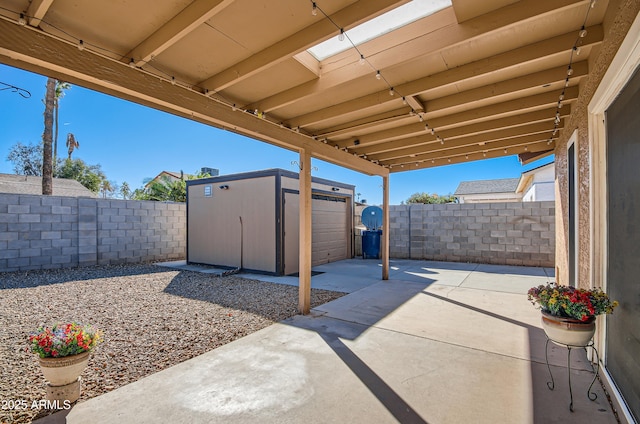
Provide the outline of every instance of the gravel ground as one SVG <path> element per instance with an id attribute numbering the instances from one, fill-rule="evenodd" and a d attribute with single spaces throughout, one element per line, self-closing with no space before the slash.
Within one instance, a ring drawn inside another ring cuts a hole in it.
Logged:
<path id="1" fill-rule="evenodd" d="M 217 277 L 196 272 L 171 270 L 152 265 L 126 265 L 102 267 L 0 274 L 0 423 L 26 423 L 55 411 L 34 407 L 33 402 L 45 400 L 45 382 L 34 355 L 26 351 L 28 334 L 40 325 L 51 325 L 57 322 L 77 321 L 90 324 L 104 331 L 104 342 L 96 348 L 82 377 L 83 387 L 80 402 L 115 389 L 158 371 L 186 360 L 268 326 L 273 323 L 297 314 L 298 287 L 249 280 L 237 276 Z M 313 289 L 311 297 L 313 307 L 341 297 L 344 293 Z M 20 407 L 14 410 L 16 401 Z"/>

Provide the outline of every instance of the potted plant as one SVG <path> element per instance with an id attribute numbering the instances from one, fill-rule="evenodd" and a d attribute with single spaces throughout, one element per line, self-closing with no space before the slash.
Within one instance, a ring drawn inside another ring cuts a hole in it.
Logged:
<path id="1" fill-rule="evenodd" d="M 48 381 L 47 394 L 50 400 L 68 400 L 72 403 L 80 397 L 80 383 L 79 376 L 88 364 L 90 351 L 102 340 L 102 333 L 89 325 L 83 325 L 76 322 L 69 323 L 59 323 L 51 327 L 41 326 L 29 336 L 29 350 L 38 355 L 40 365 L 46 380 Z"/>
<path id="2" fill-rule="evenodd" d="M 618 301 L 613 301 L 602 290 L 597 288 L 589 290 L 554 284 L 548 284 L 530 288 L 528 292 L 528 299 L 535 305 L 540 307 L 542 315 L 542 326 L 548 338 L 556 342 L 572 346 L 586 346 L 592 338 L 595 331 L 595 318 L 599 315 L 612 313 L 614 308 L 618 305 Z"/>

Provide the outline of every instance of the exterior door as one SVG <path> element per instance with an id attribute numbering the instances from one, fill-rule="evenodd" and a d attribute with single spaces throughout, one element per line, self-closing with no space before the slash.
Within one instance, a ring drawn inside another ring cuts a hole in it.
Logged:
<path id="1" fill-rule="evenodd" d="M 640 174 L 637 166 L 640 162 L 640 120 L 638 116 L 640 108 L 640 71 L 636 71 L 634 76 L 606 112 L 607 146 L 607 180 L 608 246 L 607 289 L 609 296 L 621 303 L 611 316 L 607 317 L 606 346 L 606 367 L 619 389 L 636 420 L 640 420 L 640 278 Z"/>

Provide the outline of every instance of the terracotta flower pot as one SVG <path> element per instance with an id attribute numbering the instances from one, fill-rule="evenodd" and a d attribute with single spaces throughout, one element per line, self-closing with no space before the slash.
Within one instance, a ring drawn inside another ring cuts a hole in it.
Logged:
<path id="1" fill-rule="evenodd" d="M 75 382 L 87 366 L 89 358 L 89 351 L 74 355 L 55 358 L 50 357 L 44 358 L 39 358 L 39 363 L 45 378 L 49 382 L 51 386 L 64 386 Z"/>
<path id="2" fill-rule="evenodd" d="M 595 320 L 595 316 L 586 321 L 582 321 L 570 318 L 558 317 L 542 311 L 542 326 L 548 338 L 552 341 L 571 346 L 586 346 L 592 338 L 595 332 L 596 327 Z"/>

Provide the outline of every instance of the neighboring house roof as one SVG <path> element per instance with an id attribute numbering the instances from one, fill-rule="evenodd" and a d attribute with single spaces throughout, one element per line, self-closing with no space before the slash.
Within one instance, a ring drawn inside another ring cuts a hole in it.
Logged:
<path id="1" fill-rule="evenodd" d="M 514 193 L 518 185 L 520 178 L 510 178 L 508 179 L 480 180 L 472 181 L 464 181 L 460 183 L 454 194 L 455 195 L 484 194 L 487 193 Z"/>
<path id="2" fill-rule="evenodd" d="M 535 174 L 547 168 L 551 168 L 555 166 L 555 162 L 550 162 L 550 163 L 534 168 L 528 171 L 523 172 L 519 180 L 518 187 L 517 185 L 516 192 L 518 193 L 523 192 L 525 188 L 526 188 L 528 184 L 533 178 Z"/>
<path id="3" fill-rule="evenodd" d="M 36 176 L 27 176 L 11 174 L 0 174 L 0 193 L 21 194 L 29 194 L 38 195 L 42 194 L 42 177 Z M 97 195 L 85 187 L 79 181 L 71 179 L 53 178 L 53 195 L 57 196 L 80 197 L 97 197 Z"/>
<path id="4" fill-rule="evenodd" d="M 181 174 L 181 172 L 165 171 L 161 171 L 159 174 L 145 184 L 145 188 L 149 187 L 151 183 L 155 182 L 156 181 L 160 181 L 164 176 L 169 177 L 170 180 L 179 180 L 182 175 L 184 179 L 187 179 L 192 176 L 192 175 L 185 173 Z"/>

